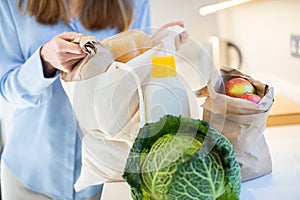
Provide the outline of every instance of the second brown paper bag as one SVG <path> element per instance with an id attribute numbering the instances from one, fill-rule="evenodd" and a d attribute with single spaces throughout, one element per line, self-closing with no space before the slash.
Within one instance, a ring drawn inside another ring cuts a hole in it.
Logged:
<path id="1" fill-rule="evenodd" d="M 233 145 L 235 151 L 241 168 L 242 181 L 253 179 L 267 174 L 272 172 L 272 162 L 268 146 L 263 135 L 266 125 L 267 118 L 274 99 L 273 88 L 268 86 L 237 70 L 227 67 L 222 67 L 219 72 L 214 72 L 206 87 L 196 92 L 197 97 L 207 97 L 203 105 L 203 120 L 207 121 L 215 128 L 228 138 Z M 256 90 L 258 95 L 262 97 L 261 101 L 257 104 L 244 99 L 231 97 L 224 94 L 224 83 L 228 80 L 237 77 L 245 78 L 253 84 Z"/>

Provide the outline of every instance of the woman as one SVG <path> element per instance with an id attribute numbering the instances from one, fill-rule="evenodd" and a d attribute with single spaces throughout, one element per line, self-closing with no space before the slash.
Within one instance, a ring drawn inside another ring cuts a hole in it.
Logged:
<path id="1" fill-rule="evenodd" d="M 0 58 L 0 91 L 3 98 L 15 107 L 15 113 L 13 119 L 13 127 L 11 127 L 2 158 L 1 169 L 2 198 L 6 200 L 29 199 L 100 199 L 102 185 L 95 186 L 78 193 L 74 192 L 73 185 L 79 175 L 81 166 L 81 142 L 76 131 L 77 129 L 74 117 L 69 102 L 60 84 L 58 71 L 70 72 L 75 63 L 86 56 L 77 45 L 69 42 L 82 35 L 94 35 L 100 40 L 129 28 L 141 28 L 150 26 L 149 7 L 147 0 L 91 0 L 87 1 L 73 0 L 19 0 L 0 0 L 0 47 L 1 51 Z"/>

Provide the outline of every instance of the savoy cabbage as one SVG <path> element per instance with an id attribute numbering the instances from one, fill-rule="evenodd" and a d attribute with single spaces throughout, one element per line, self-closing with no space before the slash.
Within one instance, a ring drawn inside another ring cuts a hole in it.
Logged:
<path id="1" fill-rule="evenodd" d="M 219 200 L 239 200 L 241 178 L 240 169 L 231 144 L 226 138 L 217 131 L 209 126 L 207 122 L 199 120 L 166 115 L 157 122 L 146 124 L 139 132 L 128 157 L 123 176 L 131 188 L 131 195 L 134 200 Z"/>

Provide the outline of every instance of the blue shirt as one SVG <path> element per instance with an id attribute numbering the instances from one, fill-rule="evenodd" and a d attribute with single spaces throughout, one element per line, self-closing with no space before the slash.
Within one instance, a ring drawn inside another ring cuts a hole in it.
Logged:
<path id="1" fill-rule="evenodd" d="M 58 74 L 53 78 L 44 78 L 42 65 L 40 55 L 40 47 L 47 42 L 54 36 L 63 32 L 73 31 L 81 33 L 85 35 L 95 36 L 100 40 L 117 33 L 115 29 L 108 29 L 96 31 L 91 31 L 84 28 L 79 20 L 74 20 L 70 19 L 70 26 L 66 25 L 62 22 L 55 25 L 42 25 L 36 22 L 35 18 L 18 11 L 17 4 L 18 0 L 0 0 L 0 92 L 3 98 L 15 107 L 15 111 L 12 126 L 9 132 L 9 136 L 6 142 L 2 159 L 7 166 L 22 182 L 27 187 L 32 190 L 46 195 L 55 199 L 82 199 L 92 196 L 101 190 L 101 186 L 96 186 L 90 187 L 77 194 L 74 190 L 73 185 L 79 176 L 81 167 L 81 142 L 78 134 L 76 122 L 69 102 L 60 82 Z M 150 23 L 148 0 L 134 0 L 135 7 L 134 18 L 131 29 L 149 27 Z"/>

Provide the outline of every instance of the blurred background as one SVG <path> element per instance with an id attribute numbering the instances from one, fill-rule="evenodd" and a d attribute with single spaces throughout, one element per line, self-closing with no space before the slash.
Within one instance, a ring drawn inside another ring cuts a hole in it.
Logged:
<path id="1" fill-rule="evenodd" d="M 201 46 L 206 52 L 212 60 L 216 68 L 224 65 L 239 69 L 243 72 L 262 82 L 274 87 L 275 95 L 275 99 L 267 122 L 267 126 L 273 126 L 295 124 L 300 124 L 300 25 L 300 0 L 230 0 L 232 1 L 218 0 L 150 0 L 151 4 L 152 20 L 153 26 L 159 27 L 163 24 L 167 23 L 171 21 L 181 20 L 185 23 L 185 27 L 189 34 L 191 39 Z M 219 10 L 202 16 L 198 11 L 202 8 L 207 9 L 221 9 Z M 240 4 L 222 9 L 220 7 L 229 2 L 235 2 Z"/>
<path id="2" fill-rule="evenodd" d="M 228 41 L 236 45 L 240 50 L 242 54 L 242 58 L 241 68 L 243 72 L 252 74 L 272 85 L 276 86 L 276 91 L 289 96 L 299 103 L 300 87 L 300 57 L 294 57 L 292 54 L 299 45 L 300 29 L 300 0 L 254 0 L 209 14 L 202 16 L 199 13 L 199 9 L 204 6 L 213 4 L 224 1 L 210 0 L 150 0 L 151 4 L 152 20 L 152 25 L 158 27 L 165 23 L 172 21 L 181 20 L 185 23 L 187 30 L 194 41 L 201 44 L 211 41 L 211 36 L 216 36 L 221 41 Z M 236 56 L 232 55 L 231 62 L 214 63 L 217 65 L 237 65 Z M 295 35 L 298 41 L 291 42 Z M 225 56 L 227 52 L 221 52 L 221 56 Z M 226 58 L 220 58 L 221 60 Z"/>

